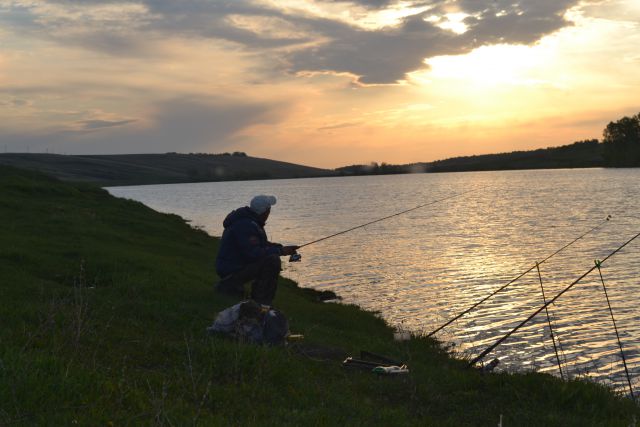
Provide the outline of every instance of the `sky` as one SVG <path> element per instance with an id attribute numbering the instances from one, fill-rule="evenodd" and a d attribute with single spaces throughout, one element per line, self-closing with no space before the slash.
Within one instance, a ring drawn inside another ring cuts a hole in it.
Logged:
<path id="1" fill-rule="evenodd" d="M 412 163 L 458 156 L 550 147 L 600 137 L 607 123 L 640 112 L 640 0 L 441 0 L 419 1 L 369 0 L 134 0 L 0 0 L 0 152 L 88 154 L 243 151 L 250 155 L 321 167 L 335 167 L 373 162 Z"/>

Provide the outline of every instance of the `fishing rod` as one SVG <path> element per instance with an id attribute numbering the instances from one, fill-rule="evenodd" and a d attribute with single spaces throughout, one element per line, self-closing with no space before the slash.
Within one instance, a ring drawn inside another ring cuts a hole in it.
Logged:
<path id="1" fill-rule="evenodd" d="M 298 249 L 332 238 L 355 230 L 361 228 L 392 218 L 427 206 L 432 205 L 454 198 L 476 191 L 480 190 L 487 187 L 480 187 L 482 188 L 469 190 L 464 192 L 455 194 L 441 199 L 436 200 L 390 215 L 347 229 L 325 237 L 320 238 L 316 240 L 302 244 L 303 245 L 298 246 Z"/>
<path id="2" fill-rule="evenodd" d="M 613 325 L 619 348 L 630 392 L 631 399 L 635 402 L 635 397 L 633 391 L 631 380 L 622 344 L 613 312 L 606 287 L 601 270 L 601 263 L 599 260 L 595 260 L 595 264 L 598 270 L 599 275 L 603 288 L 604 293 Z"/>
<path id="3" fill-rule="evenodd" d="M 547 301 L 544 305 L 535 311 L 518 325 L 474 358 L 467 365 L 471 367 L 486 356 L 489 353 L 537 315 L 551 304 L 555 303 L 556 300 L 601 265 L 637 238 L 640 237 L 640 233 L 638 233 L 616 249 L 601 261 L 595 265 L 551 299 Z"/>
<path id="4" fill-rule="evenodd" d="M 425 337 L 430 337 L 471 311 L 483 303 L 521 278 L 537 267 L 535 263 L 533 266 L 518 275 L 507 283 L 473 305 L 452 318 L 442 325 L 427 335 Z M 538 265 L 542 264 L 578 241 L 590 233 L 594 231 L 606 223 L 611 219 L 611 215 L 608 215 L 605 220 L 604 220 L 575 239 L 559 249 L 539 262 L 537 264 Z"/>
<path id="5" fill-rule="evenodd" d="M 558 352 L 558 347 L 556 344 L 556 338 L 554 334 L 551 319 L 548 308 L 545 308 L 546 315 L 547 321 L 549 327 L 550 335 L 552 341 L 558 367 L 562 381 L 564 378 L 560 358 Z M 540 284 L 543 301 L 544 305 L 547 302 L 543 284 L 539 263 L 536 263 L 536 267 Z M 558 344 L 560 344 L 559 337 L 558 339 Z"/>

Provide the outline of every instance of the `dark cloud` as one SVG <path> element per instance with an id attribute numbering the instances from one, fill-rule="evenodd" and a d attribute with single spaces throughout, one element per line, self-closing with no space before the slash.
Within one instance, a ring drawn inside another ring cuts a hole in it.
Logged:
<path id="1" fill-rule="evenodd" d="M 575 0 L 539 0 L 528 2 L 515 3 L 511 0 L 498 0 L 490 2 L 482 2 L 471 0 L 462 0 L 457 3 L 468 13 L 472 15 L 464 21 L 470 27 L 465 37 L 473 37 L 479 44 L 505 43 L 522 44 L 531 44 L 546 35 L 572 24 L 564 18 L 564 14 L 579 2 Z"/>
<path id="2" fill-rule="evenodd" d="M 400 26 L 375 30 L 363 30 L 344 24 L 340 25 L 334 22 L 315 22 L 315 30 L 333 35 L 330 41 L 314 48 L 296 51 L 288 56 L 293 71 L 317 71 L 344 72 L 356 75 L 361 83 L 393 83 L 404 78 L 406 73 L 424 67 L 424 59 L 430 56 L 459 53 L 462 45 L 453 33 L 443 30 L 424 20 L 423 14 L 407 17 Z"/>
<path id="3" fill-rule="evenodd" d="M 404 78 L 406 74 L 424 67 L 424 59 L 434 56 L 465 53 L 479 46 L 498 43 L 534 43 L 542 37 L 571 24 L 562 17 L 572 7 L 579 4 L 578 0 L 533 0 L 525 1 L 503 0 L 445 0 L 415 1 L 415 5 L 430 6 L 430 11 L 407 17 L 396 26 L 368 30 L 338 21 L 287 12 L 248 0 L 139 0 L 149 10 L 143 17 L 133 14 L 130 23 L 111 20 L 96 22 L 71 21 L 67 16 L 38 19 L 36 7 L 10 6 L 0 13 L 0 23 L 9 25 L 14 31 L 23 30 L 67 44 L 71 43 L 113 55 L 143 55 L 155 39 L 178 36 L 226 40 L 253 52 L 257 52 L 278 60 L 285 59 L 290 66 L 289 71 L 340 72 L 353 74 L 362 83 L 393 83 Z M 465 21 L 468 31 L 463 34 L 457 34 L 440 28 L 433 23 L 425 21 L 425 17 L 435 14 L 442 16 L 453 8 L 469 15 Z M 240 16 L 249 19 L 271 19 L 295 30 L 280 34 L 242 25 L 232 18 Z M 55 4 L 76 8 L 122 2 L 89 0 L 53 0 Z M 396 4 L 395 0 L 354 0 L 340 3 L 353 4 L 372 9 L 380 9 Z M 77 26 L 79 32 L 69 32 L 67 28 Z"/>
<path id="4" fill-rule="evenodd" d="M 0 23 L 3 29 L 39 29 L 43 30 L 47 27 L 40 22 L 39 21 L 39 16 L 33 12 L 32 7 L 20 4 L 4 5 L 0 4 Z"/>
<path id="5" fill-rule="evenodd" d="M 242 103 L 238 101 L 221 99 L 215 100 L 195 100 L 184 98 L 169 101 L 159 104 L 156 113 L 152 119 L 154 124 L 152 129 L 149 133 L 138 135 L 138 140 L 147 144 L 151 143 L 160 137 L 168 149 L 178 143 L 182 142 L 194 149 L 214 144 L 226 144 L 239 132 L 252 125 L 277 122 L 286 114 L 286 107 L 277 104 L 255 103 Z"/>
<path id="6" fill-rule="evenodd" d="M 260 50 L 285 47 L 310 42 L 311 38 L 300 34 L 284 36 L 269 36 L 259 30 L 254 31 L 235 25 L 229 18 L 233 16 L 280 19 L 286 23 L 290 17 L 280 11 L 263 6 L 256 6 L 247 0 L 185 0 L 178 2 L 167 0 L 140 0 L 129 4 L 146 6 L 146 14 L 133 13 L 122 20 L 82 14 L 80 18 L 71 18 L 66 15 L 48 15 L 45 20 L 39 13 L 38 4 L 0 6 L 0 27 L 12 30 L 23 37 L 30 36 L 70 46 L 77 46 L 115 56 L 149 56 L 157 53 L 162 39 L 166 37 L 193 37 L 224 40 L 238 44 L 252 50 Z M 121 0 L 49 0 L 50 4 L 77 9 L 90 7 L 126 4 Z"/>
<path id="7" fill-rule="evenodd" d="M 145 4 L 153 15 L 163 17 L 153 22 L 153 29 L 182 35 L 221 39 L 240 44 L 252 49 L 264 49 L 290 46 L 311 41 L 309 37 L 300 36 L 276 37 L 268 36 L 264 33 L 259 31 L 251 31 L 233 24 L 228 18 L 232 16 L 241 16 L 253 18 L 274 18 L 293 23 L 292 17 L 275 9 L 257 5 L 245 0 L 235 0 L 231 1 L 185 0 L 179 2 L 163 0 L 144 0 Z"/>
<path id="8" fill-rule="evenodd" d="M 231 146 L 240 132 L 253 125 L 275 123 L 282 119 L 287 112 L 286 106 L 277 104 L 242 102 L 236 100 L 216 99 L 191 99 L 181 98 L 158 103 L 150 117 L 120 121 L 88 120 L 73 123 L 67 128 L 47 131 L 16 133 L 0 128 L 0 144 L 7 145 L 9 151 L 14 152 L 31 150 L 33 152 L 46 150 L 70 153 L 102 153 L 107 152 L 130 153 L 178 151 L 210 151 L 223 150 Z M 78 124 L 83 126 L 77 131 Z"/>
<path id="9" fill-rule="evenodd" d="M 30 38 L 40 39 L 68 46 L 79 46 L 92 50 L 115 53 L 119 55 L 141 54 L 142 49 L 135 49 L 139 44 L 140 34 L 128 31 L 117 23 L 102 23 L 98 25 L 87 18 L 73 19 L 67 16 L 40 16 L 37 3 L 28 4 L 18 4 L 0 5 L 0 26 L 6 31 L 11 31 L 23 40 Z M 54 2 L 63 5 L 74 5 L 74 2 Z M 90 1 L 83 6 L 91 5 Z"/>
<path id="10" fill-rule="evenodd" d="M 18 108 L 28 106 L 32 104 L 29 100 L 14 98 L 15 99 L 4 100 L 0 100 L 0 106 L 6 106 Z"/>
<path id="11" fill-rule="evenodd" d="M 354 4 L 368 8 L 377 9 L 381 9 L 400 2 L 397 0 L 331 0 L 332 3 Z"/>
<path id="12" fill-rule="evenodd" d="M 367 84 L 389 84 L 405 78 L 406 74 L 425 67 L 424 60 L 433 56 L 462 54 L 480 46 L 498 43 L 517 44 L 531 44 L 543 37 L 571 24 L 563 18 L 566 11 L 577 4 L 578 0 L 543 0 L 518 3 L 511 0 L 465 0 L 454 2 L 444 0 L 431 2 L 432 9 L 407 17 L 396 27 L 386 27 L 375 30 L 366 30 L 343 24 L 321 20 L 307 21 L 308 27 L 315 33 L 325 36 L 329 40 L 320 46 L 295 51 L 288 56 L 292 71 L 311 71 L 346 72 L 356 75 L 359 82 Z M 457 34 L 443 29 L 424 19 L 436 13 L 446 14 L 454 4 L 460 12 L 470 15 L 465 21 L 468 29 L 464 34 Z"/>
<path id="13" fill-rule="evenodd" d="M 321 131 L 327 131 L 345 128 L 358 126 L 362 124 L 361 122 L 344 122 L 346 123 L 342 123 L 331 125 L 320 127 L 316 130 Z"/>
<path id="14" fill-rule="evenodd" d="M 499 14 L 518 14 L 534 16 L 548 16 L 556 14 L 562 15 L 567 10 L 580 2 L 576 0 L 545 0 L 525 1 L 503 0 L 458 0 L 454 2 L 449 2 L 449 4 L 454 4 L 466 13 L 471 14 L 481 13 L 484 16 Z"/>
<path id="15" fill-rule="evenodd" d="M 30 105 L 30 102 L 28 100 L 20 99 L 13 99 L 11 102 L 12 105 L 16 107 L 21 107 L 25 106 Z"/>
<path id="16" fill-rule="evenodd" d="M 134 122 L 137 120 L 123 120 L 119 121 L 97 120 L 85 120 L 77 122 L 80 126 L 81 124 L 82 129 L 88 130 L 92 130 L 108 128 L 112 127 L 123 126 Z"/>
<path id="17" fill-rule="evenodd" d="M 85 48 L 92 51 L 97 51 L 115 56 L 128 57 L 133 57 L 150 56 L 157 52 L 157 48 L 151 39 L 141 39 L 140 34 L 133 32 L 116 32 L 108 30 L 89 30 L 85 29 L 75 34 L 66 34 L 54 36 L 59 42 L 68 45 L 73 45 Z"/>

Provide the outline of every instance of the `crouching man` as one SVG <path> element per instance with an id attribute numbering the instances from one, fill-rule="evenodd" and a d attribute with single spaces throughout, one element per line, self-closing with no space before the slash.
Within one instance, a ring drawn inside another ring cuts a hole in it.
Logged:
<path id="1" fill-rule="evenodd" d="M 281 270 L 280 256 L 285 256 L 295 254 L 298 246 L 286 246 L 269 242 L 264 228 L 271 210 L 271 206 L 276 204 L 275 196 L 258 195 L 252 199 L 249 206 L 237 209 L 228 214 L 223 223 L 224 228 L 219 251 L 216 261 L 217 272 L 221 279 L 216 286 L 217 291 L 235 296 L 242 297 L 244 290 L 244 282 L 253 281 L 251 289 L 251 298 L 262 305 L 271 305 L 276 293 L 278 276 Z"/>

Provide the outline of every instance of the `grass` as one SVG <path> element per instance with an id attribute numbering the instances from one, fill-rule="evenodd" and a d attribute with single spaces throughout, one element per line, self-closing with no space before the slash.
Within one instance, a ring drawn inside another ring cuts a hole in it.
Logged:
<path id="1" fill-rule="evenodd" d="M 113 198 L 105 191 L 91 185 L 64 183 L 35 173 L 0 167 L 0 369 L 0 425 L 26 425 L 381 425 L 496 426 L 502 416 L 503 426 L 629 426 L 640 416 L 639 407 L 599 385 L 580 381 L 563 382 L 546 374 L 483 374 L 465 367 L 465 362 L 451 358 L 435 341 L 418 337 L 406 342 L 393 342 L 393 331 L 374 315 L 349 305 L 317 303 L 312 292 L 304 292 L 291 281 L 281 280 L 275 304 L 288 316 L 292 331 L 306 335 L 303 344 L 279 348 L 252 346 L 205 335 L 217 312 L 237 301 L 213 293 L 214 261 L 219 240 L 189 226 L 178 216 L 158 213 L 137 202 Z M 406 361 L 412 372 L 404 377 L 379 377 L 367 372 L 345 371 L 339 361 L 347 354 L 356 356 L 363 349 Z"/>

